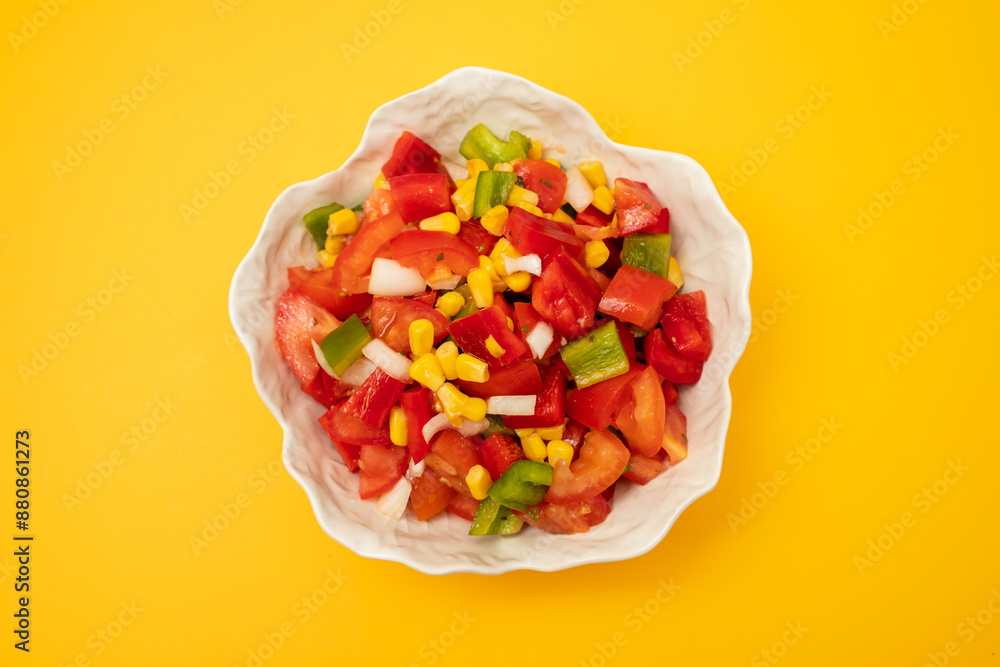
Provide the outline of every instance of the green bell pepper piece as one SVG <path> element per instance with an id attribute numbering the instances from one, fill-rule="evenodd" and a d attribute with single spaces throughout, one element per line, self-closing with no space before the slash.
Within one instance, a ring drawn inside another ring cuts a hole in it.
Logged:
<path id="1" fill-rule="evenodd" d="M 317 245 L 317 250 L 324 248 L 326 240 L 328 223 L 330 215 L 344 208 L 345 207 L 337 203 L 333 203 L 326 206 L 320 207 L 312 210 L 303 216 L 303 221 L 307 230 L 311 233 Z"/>
<path id="2" fill-rule="evenodd" d="M 508 517 L 502 521 L 498 532 L 501 535 L 510 535 L 518 533 L 524 525 L 524 521 L 515 514 L 511 513 Z"/>
<path id="3" fill-rule="evenodd" d="M 499 415 L 493 415 L 487 414 L 485 418 L 489 421 L 489 425 L 487 428 L 481 435 L 484 439 L 495 433 L 512 437 L 516 437 L 516 432 L 512 429 L 506 426 L 502 419 Z"/>
<path id="4" fill-rule="evenodd" d="M 373 339 L 356 313 L 347 318 L 338 328 L 330 332 L 319 344 L 321 350 L 328 364 L 338 378 L 362 355 L 362 349 Z"/>
<path id="5" fill-rule="evenodd" d="M 629 368 L 629 361 L 623 346 L 614 320 L 610 320 L 587 335 L 568 344 L 560 350 L 560 355 L 574 378 L 577 388 L 581 389 L 601 381 L 624 374 Z"/>
<path id="6" fill-rule="evenodd" d="M 484 171 L 479 173 L 477 178 L 473 212 L 473 218 L 480 218 L 487 212 L 495 206 L 505 204 L 517 180 L 517 176 L 514 172 L 496 171 Z"/>
<path id="7" fill-rule="evenodd" d="M 508 469 L 488 490 L 488 497 L 504 507 L 521 511 L 525 511 L 530 507 L 541 502 L 552 482 L 553 468 L 546 463 L 526 460 L 514 462 Z"/>
<path id="8" fill-rule="evenodd" d="M 625 237 L 621 256 L 623 264 L 628 264 L 638 267 L 665 278 L 669 277 L 669 264 L 672 235 L 659 233 L 655 234 L 636 233 Z"/>
<path id="9" fill-rule="evenodd" d="M 510 162 L 515 159 L 525 159 L 530 145 L 530 139 L 517 131 L 511 131 L 508 142 L 501 142 L 484 124 L 480 123 L 470 130 L 463 139 L 459 149 L 460 154 L 468 160 L 479 158 L 485 161 L 491 170 L 496 163 Z"/>
<path id="10" fill-rule="evenodd" d="M 504 521 L 510 514 L 509 510 L 503 507 L 492 499 L 488 497 L 481 501 L 469 531 L 469 535 L 483 536 L 499 534 Z"/>

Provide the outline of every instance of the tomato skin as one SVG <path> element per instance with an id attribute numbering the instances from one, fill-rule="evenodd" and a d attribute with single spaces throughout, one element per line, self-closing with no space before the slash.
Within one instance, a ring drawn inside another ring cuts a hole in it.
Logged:
<path id="1" fill-rule="evenodd" d="M 454 273 L 464 276 L 479 265 L 478 255 L 471 245 L 457 236 L 443 231 L 416 230 L 406 231 L 393 238 L 389 243 L 392 258 L 403 266 L 416 268 L 424 278 L 430 276 L 437 262 L 441 261 Z"/>
<path id="2" fill-rule="evenodd" d="M 448 320 L 440 313 L 426 304 L 403 297 L 375 297 L 372 302 L 371 315 L 370 319 L 373 335 L 381 339 L 393 350 L 408 354 L 410 350 L 409 335 L 409 326 L 412 321 L 419 319 L 428 319 L 434 327 L 434 343 L 439 343 L 447 334 Z"/>
<path id="3" fill-rule="evenodd" d="M 523 415 L 519 416 L 507 415 L 503 417 L 504 422 L 508 427 L 516 429 L 523 428 L 539 428 L 557 426 L 563 423 L 566 412 L 566 396 L 567 378 L 561 368 L 554 364 L 545 368 L 542 372 L 542 378 L 543 390 L 536 397 L 535 411 L 533 415 Z"/>
<path id="4" fill-rule="evenodd" d="M 529 360 L 522 359 L 496 369 L 490 369 L 490 379 L 485 383 L 479 383 L 457 380 L 453 381 L 467 395 L 484 399 L 496 395 L 536 395 L 542 392 L 543 387 L 541 375 L 536 364 Z"/>
<path id="5" fill-rule="evenodd" d="M 393 178 L 401 175 L 419 173 L 447 173 L 441 162 L 441 155 L 433 148 L 414 134 L 408 131 L 404 131 L 394 145 L 392 154 L 388 161 L 382 166 L 381 171 L 386 179 Z"/>
<path id="6" fill-rule="evenodd" d="M 431 406 L 432 395 L 429 389 L 424 386 L 404 391 L 398 399 L 406 417 L 407 425 L 407 447 L 414 463 L 420 463 L 430 451 L 430 446 L 424 438 L 422 432 L 423 426 L 433 417 L 434 412 Z"/>
<path id="7" fill-rule="evenodd" d="M 365 221 L 369 221 L 398 212 L 396 206 L 388 189 L 382 188 L 377 188 L 365 200 L 363 207 L 363 213 Z"/>
<path id="8" fill-rule="evenodd" d="M 663 447 L 667 454 L 671 465 L 675 465 L 686 458 L 688 454 L 688 442 L 686 433 L 687 421 L 686 415 L 675 405 L 667 406 L 665 430 L 663 441 Z"/>
<path id="9" fill-rule="evenodd" d="M 562 440 L 574 448 L 574 460 L 578 455 L 585 436 L 589 429 L 578 421 L 569 416 L 563 435 Z"/>
<path id="10" fill-rule="evenodd" d="M 600 493 L 613 484 L 622 474 L 628 463 L 630 455 L 628 448 L 613 434 L 606 430 L 589 432 L 586 436 L 578 458 L 570 464 L 561 459 L 556 462 L 553 472 L 553 481 L 544 499 L 555 505 L 567 505 L 584 500 Z"/>
<path id="11" fill-rule="evenodd" d="M 354 237 L 337 257 L 333 267 L 333 287 L 354 294 L 367 291 L 367 283 L 361 279 L 370 273 L 374 258 L 378 255 L 381 248 L 385 245 L 403 229 L 403 221 L 398 213 L 391 213 L 375 219 L 366 221 L 360 228 Z"/>
<path id="12" fill-rule="evenodd" d="M 489 256 L 498 239 L 485 229 L 477 219 L 461 222 L 461 227 L 457 236 L 462 240 L 474 248 L 477 254 Z"/>
<path id="13" fill-rule="evenodd" d="M 431 443 L 431 451 L 425 459 L 426 466 L 438 474 L 457 492 L 471 497 L 471 493 L 465 480 L 467 474 L 473 466 L 481 464 L 475 443 L 452 429 L 447 429 L 434 436 Z"/>
<path id="14" fill-rule="evenodd" d="M 392 445 L 387 428 L 376 428 L 346 413 L 342 409 L 344 402 L 332 407 L 321 419 L 321 423 L 335 444 L 339 442 L 350 445 L 360 446 L 375 445 Z"/>
<path id="15" fill-rule="evenodd" d="M 425 521 L 434 516 L 445 509 L 457 494 L 435 474 L 431 471 L 425 470 L 424 474 L 411 480 L 412 486 L 410 497 L 410 503 L 419 521 Z"/>
<path id="16" fill-rule="evenodd" d="M 630 458 L 629 464 L 622 476 L 641 485 L 645 485 L 669 467 L 660 458 L 644 456 L 633 452 Z"/>
<path id="17" fill-rule="evenodd" d="M 515 462 L 526 458 L 521 447 L 512 437 L 498 433 L 494 433 L 487 437 L 485 441 L 479 448 L 479 455 L 482 461 L 482 465 L 487 469 L 493 481 L 498 480 L 503 473 Z"/>
<path id="18" fill-rule="evenodd" d="M 704 291 L 699 291 L 677 295 L 667 302 L 664 314 L 660 321 L 665 334 L 679 353 L 697 361 L 706 361 L 709 357 L 713 347 L 707 314 L 707 309 Z"/>
<path id="19" fill-rule="evenodd" d="M 679 399 L 678 391 L 675 385 L 669 380 L 663 380 L 662 387 L 666 406 L 667 405 L 675 405 Z"/>
<path id="20" fill-rule="evenodd" d="M 575 220 L 575 224 L 598 228 L 610 226 L 613 216 L 610 214 L 606 214 L 592 204 L 582 211 L 578 212 Z"/>
<path id="21" fill-rule="evenodd" d="M 530 190 L 538 195 L 538 208 L 547 213 L 553 213 L 559 208 L 566 190 L 567 177 L 561 168 L 543 160 L 522 159 L 512 162 L 513 171 L 524 181 L 526 189 Z"/>
<path id="22" fill-rule="evenodd" d="M 293 288 L 288 288 L 278 300 L 276 319 L 276 335 L 279 349 L 295 375 L 303 386 L 310 386 L 320 371 L 320 366 L 316 360 L 312 342 L 319 342 L 331 331 L 339 326 L 340 322 L 323 307 Z"/>
<path id="23" fill-rule="evenodd" d="M 325 431 L 346 465 L 351 472 L 358 472 L 361 450 L 360 445 L 354 445 L 343 442 L 340 438 L 332 423 L 334 416 L 338 411 L 335 407 L 322 415 L 318 420 L 321 426 Z"/>
<path id="24" fill-rule="evenodd" d="M 643 345 L 646 360 L 648 364 L 653 366 L 662 377 L 675 384 L 689 384 L 697 382 L 701 376 L 703 368 L 703 362 L 690 359 L 676 351 L 661 329 L 656 328 L 644 338 Z"/>
<path id="25" fill-rule="evenodd" d="M 348 394 L 350 388 L 342 383 L 338 380 L 324 372 L 318 372 L 312 382 L 308 385 L 303 384 L 301 387 L 303 392 L 315 399 L 318 402 L 328 409 Z"/>
<path id="26" fill-rule="evenodd" d="M 621 236 L 627 235 L 639 232 L 652 233 L 669 233 L 669 212 L 664 208 L 646 183 L 618 177 L 614 182 L 615 200 Z"/>
<path id="27" fill-rule="evenodd" d="M 567 399 L 567 413 L 569 417 L 592 429 L 602 430 L 610 426 L 616 413 L 621 410 L 630 396 L 631 381 L 643 371 L 644 366 L 637 364 L 631 366 L 626 373 L 600 382 L 583 389 L 577 389 L 570 393 Z"/>
<path id="28" fill-rule="evenodd" d="M 513 319 L 517 331 L 526 343 L 527 337 L 538 323 L 544 321 L 538 312 L 530 303 L 518 302 L 513 305 L 514 315 Z M 553 336 L 553 341 L 542 355 L 542 359 L 552 356 L 558 352 L 561 346 L 558 336 Z"/>
<path id="29" fill-rule="evenodd" d="M 602 297 L 600 290 L 577 262 L 570 257 L 564 249 L 560 248 L 553 253 L 547 266 L 543 268 L 541 276 L 535 280 L 531 300 L 531 304 L 539 314 L 561 334 L 570 340 L 577 339 L 589 331 L 594 322 L 596 308 Z"/>
<path id="30" fill-rule="evenodd" d="M 616 273 L 603 295 L 597 308 L 601 312 L 623 321 L 634 324 L 646 330 L 654 328 L 663 310 L 664 304 L 677 290 L 676 285 L 663 277 L 631 265 L 623 265 Z"/>
<path id="31" fill-rule="evenodd" d="M 616 320 L 616 325 L 622 345 L 631 365 L 636 363 L 636 349 L 635 336 L 633 330 L 626 323 Z M 602 321 L 598 326 L 603 325 Z"/>
<path id="32" fill-rule="evenodd" d="M 393 446 L 369 445 L 361 448 L 360 463 L 359 496 L 363 499 L 368 499 L 381 495 L 390 490 L 403 476 L 408 466 L 408 456 L 406 448 Z"/>
<path id="33" fill-rule="evenodd" d="M 527 523 L 551 534 L 571 534 L 588 532 L 590 528 L 603 522 L 610 513 L 610 506 L 605 498 L 599 493 L 592 497 L 562 506 L 544 502 L 524 513 L 515 512 Z"/>
<path id="34" fill-rule="evenodd" d="M 456 494 L 447 507 L 448 512 L 472 522 L 479 507 L 480 501 L 474 499 L 470 496 L 466 496 L 461 494 Z"/>
<path id="35" fill-rule="evenodd" d="M 405 223 L 418 222 L 426 218 L 451 210 L 451 203 L 448 178 L 445 174 L 433 173 L 411 173 L 387 179 L 393 201 L 399 214 Z"/>
<path id="36" fill-rule="evenodd" d="M 391 408 L 395 405 L 405 387 L 404 383 L 388 375 L 380 368 L 376 368 L 374 372 L 358 387 L 354 391 L 342 405 L 343 412 L 375 428 L 381 428 L 385 423 Z"/>
<path id="37" fill-rule="evenodd" d="M 463 352 L 470 354 L 486 362 L 490 367 L 491 372 L 524 356 L 529 350 L 520 338 L 507 327 L 507 317 L 501 307 L 496 304 L 450 322 L 447 329 Z M 486 340 L 491 335 L 505 352 L 499 357 L 493 356 L 486 347 Z"/>
<path id="38" fill-rule="evenodd" d="M 583 250 L 583 243 L 561 223 L 541 217 L 519 207 L 512 207 L 503 228 L 503 236 L 507 238 L 517 252 L 523 255 L 536 254 L 544 259 L 558 249 L 564 248 L 574 257 L 579 257 Z"/>
<path id="39" fill-rule="evenodd" d="M 662 447 L 666 414 L 666 408 L 659 375 L 653 367 L 648 366 L 632 380 L 630 387 L 631 396 L 617 416 L 615 423 L 624 436 L 632 452 L 648 457 L 654 456 Z"/>
<path id="40" fill-rule="evenodd" d="M 329 311 L 339 320 L 345 320 L 353 314 L 361 315 L 370 305 L 372 296 L 366 293 L 356 294 L 349 294 L 333 287 L 333 269 L 318 267 L 310 270 L 303 266 L 288 268 L 287 272 L 290 285 Z"/>

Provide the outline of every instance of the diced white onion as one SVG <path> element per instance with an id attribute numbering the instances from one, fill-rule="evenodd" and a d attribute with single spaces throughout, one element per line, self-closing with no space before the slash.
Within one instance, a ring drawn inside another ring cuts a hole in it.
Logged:
<path id="1" fill-rule="evenodd" d="M 425 459 L 422 459 L 419 463 L 415 463 L 411 458 L 408 465 L 408 471 L 411 477 L 422 477 L 425 467 Z"/>
<path id="2" fill-rule="evenodd" d="M 377 368 L 375 364 L 363 356 L 358 359 L 346 370 L 340 378 L 340 381 L 347 385 L 354 386 L 360 386 Z"/>
<path id="3" fill-rule="evenodd" d="M 535 326 L 524 339 L 535 359 L 541 359 L 544 354 L 552 343 L 554 339 L 554 330 L 552 326 L 545 322 L 538 322 Z"/>
<path id="4" fill-rule="evenodd" d="M 529 416 L 535 413 L 536 395 L 497 395 L 487 399 L 487 411 L 489 414 L 510 415 L 518 415 Z"/>
<path id="5" fill-rule="evenodd" d="M 423 292 L 426 288 L 426 281 L 415 268 L 404 267 L 394 260 L 385 258 L 374 258 L 368 289 L 368 293 L 381 296 L 412 296 Z"/>
<path id="6" fill-rule="evenodd" d="M 422 429 L 422 435 L 425 441 L 429 443 L 433 436 L 440 431 L 453 427 L 447 416 L 443 413 L 438 413 L 425 424 Z"/>
<path id="7" fill-rule="evenodd" d="M 460 426 L 456 428 L 447 417 L 444 412 L 436 414 L 423 426 L 422 433 L 425 441 L 429 442 L 438 432 L 448 429 L 456 430 L 462 435 L 466 437 L 479 434 L 489 428 L 490 422 L 486 419 L 476 422 L 463 418 Z M 533 414 L 533 409 L 532 412 L 527 414 Z M 534 399 L 534 395 L 530 398 Z"/>
<path id="8" fill-rule="evenodd" d="M 574 166 L 566 172 L 567 180 L 567 184 L 564 197 L 576 211 L 580 212 L 587 208 L 592 202 L 594 197 L 594 192 L 589 183 L 578 167 Z"/>
<path id="9" fill-rule="evenodd" d="M 463 418 L 461 426 L 457 429 L 461 435 L 467 437 L 480 434 L 488 428 L 490 424 L 489 420 L 485 419 L 475 422 Z"/>
<path id="10" fill-rule="evenodd" d="M 327 374 L 336 378 L 337 377 L 328 363 L 318 343 L 314 340 L 311 341 L 316 359 L 320 366 Z"/>
<path id="11" fill-rule="evenodd" d="M 412 487 L 410 481 L 404 476 L 398 481 L 394 487 L 377 499 L 376 504 L 378 511 L 386 516 L 395 520 L 399 520 L 405 511 Z"/>
<path id="12" fill-rule="evenodd" d="M 411 362 L 391 348 L 380 339 L 374 337 L 362 350 L 362 354 L 387 374 L 405 384 L 410 381 L 409 372 Z"/>
<path id="13" fill-rule="evenodd" d="M 540 276 L 542 269 L 542 261 L 540 256 L 536 254 L 530 254 L 520 257 L 513 257 L 505 256 L 504 259 L 507 272 L 511 274 L 521 271 L 524 271 L 536 276 Z"/>
<path id="14" fill-rule="evenodd" d="M 463 278 L 464 277 L 458 274 L 453 274 L 451 277 L 431 283 L 427 283 L 428 288 L 435 290 L 442 290 L 449 291 L 456 288 Z"/>
<path id="15" fill-rule="evenodd" d="M 465 179 L 469 177 L 469 174 L 466 166 L 455 163 L 448 160 L 442 160 L 441 163 L 446 169 L 450 177 L 454 180 Z"/>

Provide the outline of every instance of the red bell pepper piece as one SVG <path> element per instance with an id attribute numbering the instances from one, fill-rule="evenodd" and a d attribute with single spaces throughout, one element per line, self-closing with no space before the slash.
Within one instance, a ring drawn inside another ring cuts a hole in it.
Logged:
<path id="1" fill-rule="evenodd" d="M 551 256 L 541 275 L 535 282 L 532 293 L 531 304 L 539 314 L 561 334 L 571 340 L 579 337 L 591 329 L 594 322 L 595 311 L 602 295 L 597 286 L 578 263 L 569 256 L 564 249 L 559 248 Z"/>
<path id="2" fill-rule="evenodd" d="M 583 443 L 584 438 L 589 429 L 578 421 L 570 417 L 567 421 L 563 434 L 562 440 L 574 448 L 574 459 L 576 458 Z"/>
<path id="3" fill-rule="evenodd" d="M 677 384 L 689 384 L 697 382 L 701 376 L 703 368 L 703 362 L 694 360 L 681 354 L 674 348 L 661 329 L 657 328 L 644 338 L 643 344 L 646 362 L 654 367 L 664 379 Z"/>
<path id="4" fill-rule="evenodd" d="M 459 380 L 453 381 L 463 392 L 472 397 L 485 398 L 497 395 L 536 395 L 542 392 L 543 387 L 541 375 L 536 364 L 532 360 L 522 359 L 501 367 L 490 370 L 490 379 L 484 383 L 478 383 Z"/>
<path id="5" fill-rule="evenodd" d="M 616 319 L 615 321 L 621 342 L 627 356 L 631 365 L 636 363 L 636 347 L 634 333 L 629 325 Z"/>
<path id="6" fill-rule="evenodd" d="M 350 388 L 325 372 L 318 372 L 312 382 L 307 385 L 303 383 L 301 387 L 304 392 L 328 409 L 338 402 L 348 394 Z"/>
<path id="7" fill-rule="evenodd" d="M 523 415 L 519 416 L 507 415 L 503 417 L 504 422 L 508 427 L 516 429 L 523 428 L 539 428 L 556 426 L 562 424 L 566 413 L 566 394 L 567 380 L 566 376 L 558 366 L 552 365 L 545 368 L 542 374 L 543 391 L 537 395 L 534 415 Z"/>
<path id="8" fill-rule="evenodd" d="M 342 411 L 346 414 L 358 419 L 373 427 L 378 428 L 382 427 L 385 423 L 390 410 L 396 403 L 405 386 L 402 382 L 385 373 L 381 368 L 376 368 L 374 372 L 358 387 L 354 391 L 342 405 Z"/>
<path id="9" fill-rule="evenodd" d="M 404 222 L 411 223 L 451 210 L 451 203 L 448 178 L 445 174 L 431 173 L 415 173 L 395 177 L 388 180 L 393 201 Z"/>
<path id="10" fill-rule="evenodd" d="M 527 337 L 538 323 L 543 322 L 543 318 L 541 316 L 530 303 L 518 302 L 513 305 L 514 313 L 513 320 L 517 331 L 525 341 Z M 561 346 L 559 339 L 559 335 L 554 335 L 552 342 L 543 354 L 541 358 L 547 358 L 557 353 Z"/>
<path id="11" fill-rule="evenodd" d="M 547 219 L 529 212 L 519 207 L 512 207 L 503 229 L 503 234 L 521 255 L 536 254 L 543 258 L 561 247 L 569 251 L 572 256 L 579 257 L 583 250 L 583 242 L 559 222 Z"/>
<path id="12" fill-rule="evenodd" d="M 418 173 L 447 173 L 441 162 L 441 155 L 433 148 L 415 135 L 405 130 L 395 144 L 390 158 L 382 167 L 381 172 L 387 179 L 402 175 Z"/>
<path id="13" fill-rule="evenodd" d="M 660 322 L 666 336 L 678 352 L 696 361 L 706 361 L 711 353 L 713 344 L 710 331 L 704 292 L 700 290 L 695 292 L 677 295 L 667 302 L 664 314 Z"/>
<path id="14" fill-rule="evenodd" d="M 614 276 L 599 303 L 598 310 L 620 320 L 634 324 L 649 331 L 655 326 L 662 313 L 665 302 L 676 292 L 677 287 L 667 279 L 640 268 L 630 265 L 623 265 Z"/>
<path id="15" fill-rule="evenodd" d="M 401 395 L 399 401 L 406 417 L 407 429 L 407 446 L 409 450 L 411 459 L 416 463 L 421 462 L 430 450 L 430 444 L 423 438 L 422 431 L 425 424 L 435 415 L 431 405 L 432 394 L 425 386 L 405 391 Z"/>
<path id="16" fill-rule="evenodd" d="M 661 204 L 646 183 L 618 177 L 614 182 L 615 200 L 620 232 L 623 236 L 638 232 L 651 233 L 669 233 L 669 212 Z"/>
<path id="17" fill-rule="evenodd" d="M 382 339 L 393 351 L 410 353 L 409 334 L 409 326 L 412 321 L 419 319 L 428 319 L 434 327 L 434 343 L 438 343 L 446 337 L 448 330 L 448 319 L 432 307 L 416 300 L 400 297 L 375 297 L 372 302 L 370 321 L 373 335 Z"/>
<path id="18" fill-rule="evenodd" d="M 448 326 L 448 331 L 463 351 L 485 361 L 492 371 L 512 362 L 527 353 L 528 349 L 521 339 L 507 327 L 506 316 L 500 306 L 495 304 L 489 307 L 453 321 Z M 493 356 L 486 347 L 486 340 L 491 335 L 504 351 L 500 357 Z"/>
<path id="19" fill-rule="evenodd" d="M 554 213 L 561 205 L 567 183 L 567 176 L 559 167 L 543 160 L 522 159 L 516 161 L 512 164 L 513 170 L 525 183 L 525 188 L 537 194 L 539 199 L 538 208 L 547 213 Z"/>
<path id="20" fill-rule="evenodd" d="M 496 481 L 514 462 L 527 459 L 524 452 L 518 443 L 512 437 L 497 433 L 492 433 L 479 448 L 479 455 L 492 480 Z"/>
<path id="21" fill-rule="evenodd" d="M 330 439 L 346 465 L 351 472 L 358 472 L 361 449 L 360 445 L 349 444 L 342 441 L 339 433 L 333 423 L 335 415 L 339 414 L 339 407 L 333 407 L 321 416 L 318 421 Z"/>
<path id="22" fill-rule="evenodd" d="M 606 429 L 612 422 L 616 414 L 631 396 L 630 387 L 632 380 L 646 368 L 639 363 L 630 367 L 626 373 L 597 383 L 586 388 L 575 390 L 568 396 L 566 406 L 569 417 L 594 430 Z"/>
<path id="23" fill-rule="evenodd" d="M 369 445 L 361 448 L 360 463 L 359 496 L 363 499 L 369 499 L 383 494 L 390 490 L 405 474 L 408 463 L 407 449 L 390 445 Z"/>
<path id="24" fill-rule="evenodd" d="M 396 212 L 371 220 L 366 220 L 352 240 L 337 257 L 333 267 L 333 287 L 354 294 L 367 291 L 367 281 L 360 280 L 370 273 L 374 258 L 378 255 L 381 248 L 385 245 L 403 229 L 403 220 Z"/>
<path id="25" fill-rule="evenodd" d="M 441 261 L 454 273 L 465 276 L 473 269 L 479 266 L 478 254 L 471 245 L 457 236 L 443 231 L 431 231 L 418 229 L 401 233 L 390 241 L 390 252 L 393 259 L 403 266 L 416 268 L 424 278 L 430 276 L 437 262 Z"/>

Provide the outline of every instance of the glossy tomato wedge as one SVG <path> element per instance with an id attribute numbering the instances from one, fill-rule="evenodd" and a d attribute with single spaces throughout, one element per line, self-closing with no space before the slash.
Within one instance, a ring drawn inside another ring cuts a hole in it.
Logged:
<path id="1" fill-rule="evenodd" d="M 480 447 L 478 452 L 483 465 L 489 473 L 492 480 L 496 481 L 515 462 L 526 458 L 521 447 L 512 437 L 498 433 L 494 433 L 487 437 L 485 441 Z"/>
<path id="2" fill-rule="evenodd" d="M 623 265 L 611 280 L 598 305 L 599 311 L 623 321 L 634 324 L 646 330 L 650 330 L 654 327 L 662 314 L 665 302 L 677 291 L 676 285 L 663 277 L 631 265 Z"/>
<path id="3" fill-rule="evenodd" d="M 331 331 L 341 324 L 331 313 L 315 302 L 293 288 L 289 288 L 278 301 L 276 320 L 276 333 L 279 349 L 291 368 L 297 379 L 305 386 L 309 386 L 320 371 L 312 344 L 313 341 L 319 342 Z"/>
<path id="4" fill-rule="evenodd" d="M 688 454 L 688 441 L 686 433 L 687 419 L 683 412 L 675 404 L 667 407 L 663 447 L 667 454 L 671 465 L 675 465 L 686 458 Z"/>
<path id="5" fill-rule="evenodd" d="M 387 179 L 406 174 L 421 173 L 447 173 L 441 162 L 441 155 L 433 148 L 414 134 L 405 130 L 394 145 L 391 157 L 382 167 L 381 172 Z"/>
<path id="6" fill-rule="evenodd" d="M 668 465 L 660 459 L 655 457 L 649 457 L 634 453 L 630 457 L 628 466 L 622 476 L 641 485 L 645 485 L 668 468 Z"/>
<path id="7" fill-rule="evenodd" d="M 662 329 L 657 328 L 644 338 L 643 345 L 646 360 L 648 364 L 653 366 L 665 379 L 677 384 L 690 384 L 696 382 L 700 379 L 703 368 L 703 362 L 694 360 L 679 353 L 666 337 Z"/>
<path id="8" fill-rule="evenodd" d="M 369 499 L 383 494 L 388 491 L 403 477 L 408 465 L 408 456 L 406 448 L 393 446 L 368 445 L 361 448 L 360 465 L 359 496 L 363 499 Z"/>
<path id="9" fill-rule="evenodd" d="M 352 240 L 337 257 L 333 267 L 333 287 L 354 294 L 367 291 L 367 281 L 361 280 L 370 273 L 373 262 L 381 248 L 385 245 L 403 229 L 403 221 L 399 214 L 394 212 L 372 220 L 366 220 Z"/>
<path id="10" fill-rule="evenodd" d="M 648 457 L 654 456 L 662 447 L 666 409 L 662 388 L 659 376 L 653 367 L 648 366 L 632 380 L 630 387 L 631 397 L 617 416 L 616 425 L 622 433 L 632 452 Z"/>
<path id="11" fill-rule="evenodd" d="M 669 212 L 661 204 L 646 183 L 623 178 L 617 178 L 614 183 L 615 201 L 620 231 L 623 236 L 639 232 L 650 233 L 669 233 Z"/>
<path id="12" fill-rule="evenodd" d="M 452 209 L 447 175 L 436 173 L 413 173 L 387 179 L 394 205 L 405 223 L 417 222 Z"/>
<path id="13" fill-rule="evenodd" d="M 520 255 L 536 254 L 543 258 L 560 248 L 564 248 L 572 257 L 579 257 L 583 249 L 583 242 L 561 223 L 541 217 L 519 207 L 512 207 L 504 225 L 503 234 Z"/>
<path id="14" fill-rule="evenodd" d="M 412 487 L 410 497 L 410 501 L 418 520 L 424 521 L 444 510 L 456 495 L 455 491 L 441 480 L 439 476 L 430 471 L 425 470 L 424 474 L 412 479 Z"/>
<path id="15" fill-rule="evenodd" d="M 471 245 L 457 236 L 443 231 L 431 231 L 418 229 L 401 233 L 390 241 L 390 252 L 393 259 L 403 266 L 416 268 L 424 278 L 430 276 L 439 261 L 444 263 L 453 273 L 465 276 L 473 269 L 479 266 L 478 254 Z"/>
<path id="16" fill-rule="evenodd" d="M 439 312 L 426 304 L 406 298 L 398 297 L 374 297 L 372 304 L 370 320 L 373 335 L 383 340 L 389 347 L 398 352 L 410 353 L 409 324 L 418 319 L 428 319 L 434 327 L 434 343 L 439 343 L 447 334 L 448 320 Z"/>
<path id="17" fill-rule="evenodd" d="M 705 296 L 704 292 L 700 290 L 692 293 L 676 295 L 667 303 L 663 317 L 660 321 L 665 334 L 679 353 L 698 361 L 707 361 L 712 350 L 712 341 L 709 326 Z"/>
<path id="18" fill-rule="evenodd" d="M 579 501 L 560 506 L 548 502 L 544 502 L 526 512 L 516 512 L 525 522 L 551 534 L 571 534 L 587 532 L 592 527 L 605 521 L 610 512 L 610 504 L 600 493 L 595 496 Z"/>
<path id="19" fill-rule="evenodd" d="M 288 277 L 291 286 L 326 309 L 339 320 L 345 320 L 353 314 L 361 315 L 371 305 L 371 295 L 366 293 L 356 294 L 349 294 L 333 287 L 333 269 L 320 267 L 309 269 L 303 266 L 288 268 Z"/>
<path id="20" fill-rule="evenodd" d="M 547 213 L 554 213 L 561 205 L 567 183 L 567 177 L 560 167 L 541 160 L 523 159 L 515 161 L 512 165 L 513 171 L 525 182 L 525 188 L 534 192 L 538 195 L 538 208 Z"/>
<path id="21" fill-rule="evenodd" d="M 596 308 L 602 297 L 601 291 L 578 263 L 564 250 L 564 249 L 560 248 L 554 252 L 547 265 L 543 268 L 541 276 L 535 280 L 532 293 L 531 304 L 540 315 L 562 335 L 571 340 L 578 338 L 589 331 L 594 322 Z"/>
<path id="22" fill-rule="evenodd" d="M 570 393 L 567 399 L 567 413 L 569 417 L 592 429 L 602 430 L 611 425 L 615 416 L 624 406 L 630 397 L 631 381 L 643 371 L 644 365 L 631 365 L 626 373 L 597 383 L 583 389 L 577 389 Z"/>
<path id="23" fill-rule="evenodd" d="M 606 430 L 589 432 L 585 437 L 578 458 L 570 464 L 561 459 L 556 462 L 553 472 L 553 482 L 544 499 L 555 505 L 567 505 L 584 500 L 600 493 L 613 484 L 622 474 L 628 463 L 630 455 L 628 448 L 614 435 Z"/>

